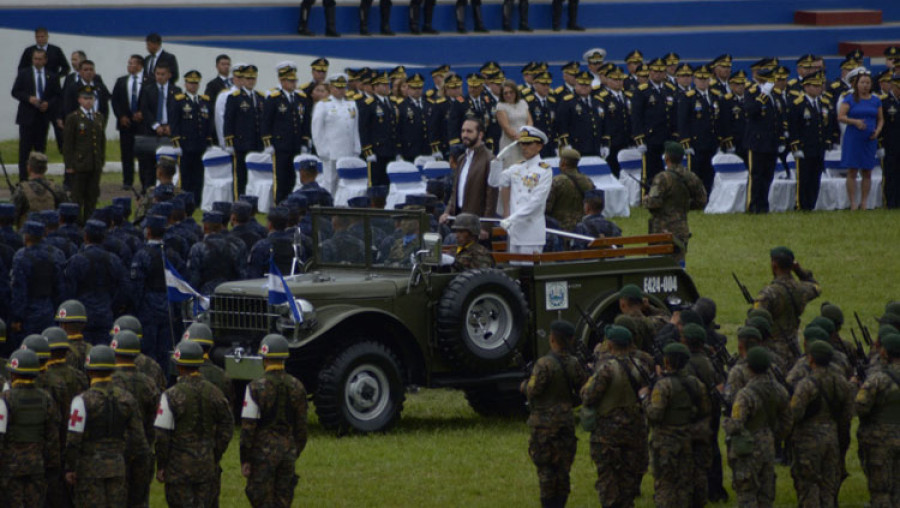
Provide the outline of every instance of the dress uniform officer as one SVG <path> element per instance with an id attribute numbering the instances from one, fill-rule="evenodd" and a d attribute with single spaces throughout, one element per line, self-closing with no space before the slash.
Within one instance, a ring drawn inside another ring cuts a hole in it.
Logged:
<path id="1" fill-rule="evenodd" d="M 553 90 L 553 94 L 559 102 L 565 95 L 574 95 L 575 93 L 576 78 L 581 72 L 580 64 L 574 60 L 562 65 L 561 70 L 564 83 Z"/>
<path id="2" fill-rule="evenodd" d="M 223 130 L 226 146 L 226 150 L 234 156 L 235 178 L 235 184 L 234 197 L 244 194 L 247 182 L 246 155 L 252 151 L 261 151 L 263 147 L 260 128 L 265 97 L 261 92 L 254 90 L 258 73 L 257 66 L 249 65 L 242 70 L 242 77 L 243 87 L 231 93 L 226 102 Z"/>
<path id="3" fill-rule="evenodd" d="M 397 144 L 396 131 L 397 117 L 395 108 L 388 96 L 390 90 L 388 77 L 387 73 L 379 73 L 372 81 L 374 94 L 363 102 L 360 108 L 359 133 L 363 156 L 370 165 L 370 185 L 386 185 L 390 183 L 387 177 L 386 170 L 386 165 L 397 157 Z"/>
<path id="4" fill-rule="evenodd" d="M 321 57 L 313 61 L 310 65 L 312 76 L 312 80 L 309 82 L 299 87 L 307 97 L 312 97 L 312 91 L 315 87 L 317 85 L 321 83 L 326 83 L 326 79 L 330 64 L 327 58 Z"/>
<path id="5" fill-rule="evenodd" d="M 892 90 L 882 101 L 882 109 L 884 120 L 884 125 L 882 131 L 881 145 L 884 149 L 885 153 L 882 163 L 884 180 L 883 184 L 884 200 L 886 208 L 895 208 L 900 207 L 900 75 L 892 77 Z"/>
<path id="6" fill-rule="evenodd" d="M 638 88 L 639 83 L 637 79 L 636 74 L 638 67 L 644 64 L 644 60 L 642 52 L 636 49 L 628 53 L 625 58 L 625 62 L 628 70 L 628 75 L 624 81 L 624 86 L 625 90 L 633 92 Z"/>
<path id="7" fill-rule="evenodd" d="M 676 84 L 675 73 L 681 61 L 680 57 L 677 53 L 671 52 L 662 57 L 666 65 L 666 78 L 671 84 Z"/>
<path id="8" fill-rule="evenodd" d="M 541 157 L 554 157 L 557 147 L 556 120 L 557 98 L 549 93 L 553 78 L 549 72 L 545 71 L 535 76 L 532 87 L 534 92 L 524 96 L 529 108 L 529 113 L 532 119 L 533 125 L 548 136 L 548 142 L 541 151 Z"/>
<path id="9" fill-rule="evenodd" d="M 787 84 L 788 93 L 789 93 L 795 97 L 802 96 L 804 88 L 802 82 L 806 76 L 817 73 L 817 65 L 818 57 L 812 54 L 806 54 L 796 59 L 797 78 L 790 79 Z"/>
<path id="10" fill-rule="evenodd" d="M 557 117 L 557 126 L 558 142 L 560 147 L 570 146 L 584 156 L 600 154 L 602 130 L 601 101 L 592 97 L 591 76 L 587 71 L 582 71 L 578 76 L 575 88 L 575 93 L 563 96 L 559 105 Z"/>
<path id="11" fill-rule="evenodd" d="M 295 473 L 295 463 L 307 444 L 307 393 L 303 384 L 284 370 L 284 365 L 290 353 L 287 340 L 282 335 L 272 334 L 261 339 L 259 353 L 263 358 L 265 374 L 260 378 L 251 382 L 246 388 L 241 416 L 240 454 L 241 472 L 247 479 L 246 494 L 252 506 L 270 506 L 287 507 L 291 506 L 298 477 Z"/>
<path id="12" fill-rule="evenodd" d="M 804 93 L 792 101 L 788 114 L 789 126 L 789 145 L 797 166 L 797 208 L 803 210 L 814 210 L 819 192 L 821 174 L 824 170 L 824 154 L 833 144 L 839 142 L 840 136 L 835 110 L 828 98 L 822 96 L 824 77 L 818 74 L 806 75 L 803 81 Z"/>
<path id="13" fill-rule="evenodd" d="M 847 75 L 853 70 L 861 66 L 858 60 L 848 56 L 840 65 L 841 74 L 839 78 L 829 83 L 825 92 L 827 97 L 828 97 L 837 105 L 842 96 L 851 89 L 851 85 L 847 80 Z"/>
<path id="14" fill-rule="evenodd" d="M 106 139 L 103 124 L 102 114 L 93 111 L 94 91 L 88 84 L 79 89 L 78 100 L 80 107 L 66 117 L 63 135 L 64 159 L 67 174 L 72 174 L 71 195 L 80 206 L 82 211 L 81 220 L 86 221 L 94 211 L 100 192 L 100 179 L 105 162 Z"/>
<path id="15" fill-rule="evenodd" d="M 598 95 L 603 113 L 601 119 L 601 130 L 603 134 L 601 141 L 600 155 L 605 159 L 617 179 L 620 173 L 620 166 L 618 160 L 618 153 L 632 143 L 631 122 L 632 93 L 624 90 L 624 83 L 625 75 L 619 67 L 613 67 L 606 75 L 607 89 Z"/>
<path id="16" fill-rule="evenodd" d="M 448 148 L 446 144 L 447 138 L 447 112 L 450 106 L 449 99 L 442 95 L 433 95 L 424 100 L 430 105 L 427 107 L 429 113 L 427 119 L 428 142 L 432 156 L 439 160 L 443 159 Z"/>
<path id="17" fill-rule="evenodd" d="M 425 92 L 425 97 L 429 99 L 433 99 L 437 97 L 444 97 L 443 88 L 447 76 L 451 73 L 450 65 L 444 64 L 430 71 L 431 78 L 435 88 L 430 89 Z"/>
<path id="18" fill-rule="evenodd" d="M 419 155 L 430 155 L 436 151 L 437 146 L 431 145 L 432 135 L 429 129 L 435 125 L 431 120 L 434 112 L 433 105 L 422 98 L 422 90 L 424 86 L 424 80 L 420 74 L 416 74 L 408 79 L 409 95 L 398 104 L 397 137 L 401 156 L 408 161 L 412 161 Z"/>
<path id="19" fill-rule="evenodd" d="M 768 193 L 774 174 L 777 156 L 784 148 L 784 118 L 777 99 L 773 97 L 774 80 L 772 68 L 764 68 L 757 72 L 758 80 L 765 80 L 764 84 L 752 86 L 746 93 L 745 98 L 746 103 L 745 112 L 747 119 L 747 130 L 745 135 L 744 144 L 748 152 L 747 158 L 750 175 L 747 212 L 752 213 L 765 213 L 769 211 Z"/>
<path id="20" fill-rule="evenodd" d="M 593 78 L 592 83 L 592 88 L 596 89 L 603 85 L 600 75 L 601 68 L 604 66 L 604 60 L 607 53 L 605 49 L 601 48 L 593 48 L 588 50 L 583 54 L 583 58 Z"/>
<path id="21" fill-rule="evenodd" d="M 747 122 L 745 108 L 745 91 L 747 83 L 745 71 L 737 71 L 730 76 L 728 80 L 731 92 L 724 95 L 722 106 L 723 134 L 726 138 L 724 145 L 726 152 L 733 152 L 747 164 L 747 152 L 744 143 Z M 726 139 L 731 138 L 730 143 Z"/>
<path id="22" fill-rule="evenodd" d="M 68 293 L 64 273 L 65 260 L 61 251 L 43 242 L 45 227 L 42 222 L 26 221 L 22 228 L 25 246 L 17 251 L 13 258 L 11 270 L 11 291 L 17 297 L 12 300 L 10 307 L 10 330 L 15 333 L 19 340 L 28 334 L 37 333 L 53 324 L 53 314 L 56 304 Z M 14 339 L 11 346 L 18 347 L 18 342 Z"/>
<path id="23" fill-rule="evenodd" d="M 329 78 L 331 94 L 328 98 L 315 104 L 312 114 L 311 131 L 312 138 L 316 151 L 322 162 L 322 186 L 332 195 L 337 187 L 337 176 L 336 161 L 342 157 L 354 157 L 359 155 L 361 151 L 360 132 L 360 116 L 357 103 L 346 97 L 346 75 L 338 74 Z"/>
<path id="24" fill-rule="evenodd" d="M 729 79 L 731 75 L 733 56 L 726 53 L 716 57 L 709 65 L 713 75 L 710 81 L 710 88 L 719 92 L 722 97 L 732 92 L 730 85 Z"/>
<path id="25" fill-rule="evenodd" d="M 676 134 L 676 107 L 675 86 L 665 80 L 665 62 L 660 59 L 655 59 L 649 64 L 650 82 L 638 86 L 632 100 L 632 134 L 639 151 L 643 153 L 643 164 L 644 170 L 642 178 L 645 183 L 652 181 L 656 174 L 663 170 L 662 154 L 664 150 L 663 146 L 666 141 L 674 139 Z"/>
<path id="26" fill-rule="evenodd" d="M 722 99 L 719 91 L 710 88 L 709 82 L 711 74 L 706 66 L 701 66 L 694 70 L 694 88 L 685 93 L 678 104 L 678 131 L 681 143 L 688 155 L 688 168 L 700 177 L 708 194 L 711 192 L 714 175 L 712 165 L 712 159 L 721 144 L 727 141 L 723 136 L 722 119 Z"/>
<path id="27" fill-rule="evenodd" d="M 172 140 L 176 148 L 176 153 L 180 155 L 181 185 L 182 189 L 193 192 L 195 196 L 202 196 L 204 177 L 204 168 L 202 160 L 203 153 L 212 142 L 213 122 L 213 112 L 209 97 L 198 93 L 201 75 L 197 70 L 191 70 L 184 75 L 185 87 L 185 93 L 175 93 L 172 120 Z"/>
<path id="28" fill-rule="evenodd" d="M 260 129 L 266 153 L 272 153 L 275 169 L 275 201 L 279 202 L 292 192 L 296 182 L 296 174 L 293 167 L 294 156 L 308 152 L 311 141 L 310 128 L 311 115 L 309 98 L 302 92 L 296 90 L 296 68 L 292 62 L 281 62 L 277 69 L 280 87 L 271 92 L 265 100 Z"/>
<path id="29" fill-rule="evenodd" d="M 467 76 L 468 95 L 464 97 L 457 97 L 452 101 L 448 117 L 448 134 L 451 138 L 448 144 L 452 145 L 459 142 L 459 135 L 464 120 L 471 118 L 479 120 L 485 128 L 485 133 L 492 122 L 493 115 L 492 111 L 496 105 L 490 95 L 484 93 L 484 77 L 474 73 Z M 484 143 L 491 152 L 495 151 L 494 141 L 485 135 Z M 454 80 L 451 84 L 455 84 Z"/>
<path id="30" fill-rule="evenodd" d="M 457 108 L 465 108 L 465 99 L 462 93 L 462 78 L 455 74 L 450 74 L 445 81 L 443 91 L 447 101 L 442 107 L 446 122 L 445 135 L 446 135 L 444 144 L 448 149 L 454 145 L 459 144 L 461 132 L 462 122 L 465 118 L 465 114 L 459 112 Z"/>
<path id="31" fill-rule="evenodd" d="M 533 84 L 535 76 L 543 72 L 536 69 L 536 62 L 531 61 L 524 65 L 521 70 L 523 84 L 517 85 L 521 96 L 526 97 L 534 92 Z"/>
<path id="32" fill-rule="evenodd" d="M 676 103 L 682 99 L 686 93 L 692 89 L 693 69 L 688 63 L 684 62 L 678 66 L 675 72 L 675 83 Z"/>

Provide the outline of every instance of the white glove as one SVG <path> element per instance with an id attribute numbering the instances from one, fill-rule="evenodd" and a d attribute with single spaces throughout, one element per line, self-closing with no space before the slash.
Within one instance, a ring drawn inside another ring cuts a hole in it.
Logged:
<path id="1" fill-rule="evenodd" d="M 693 148 L 688 148 L 686 149 L 685 150 L 685 154 L 688 155 L 695 155 L 695 152 Z"/>
<path id="2" fill-rule="evenodd" d="M 365 159 L 367 163 L 373 163 L 377 161 L 377 159 L 376 155 L 372 154 L 373 155 L 370 155 Z"/>
<path id="3" fill-rule="evenodd" d="M 736 150 L 733 146 L 731 147 L 726 149 L 725 152 L 728 154 L 734 154 Z"/>
<path id="4" fill-rule="evenodd" d="M 761 92 L 767 95 L 770 95 L 771 91 L 774 87 L 774 83 L 770 82 L 767 82 L 760 87 Z"/>
<path id="5" fill-rule="evenodd" d="M 557 158 L 559 156 L 559 152 L 560 152 L 559 148 L 555 148 L 557 149 L 554 149 L 554 153 Z"/>
<path id="6" fill-rule="evenodd" d="M 793 152 L 792 153 L 795 160 L 804 159 L 805 155 L 803 151 L 802 150 L 798 150 Z"/>
<path id="7" fill-rule="evenodd" d="M 275 150 L 273 146 L 269 145 L 270 146 L 265 147 L 263 151 L 264 154 L 270 155 L 274 154 Z"/>
<path id="8" fill-rule="evenodd" d="M 233 146 L 226 146 L 224 149 L 225 152 L 231 155 L 234 155 L 235 151 Z"/>
<path id="9" fill-rule="evenodd" d="M 508 218 L 506 218 L 501 220 L 499 224 L 501 228 L 507 231 L 509 231 L 512 221 Z"/>
<path id="10" fill-rule="evenodd" d="M 776 154 L 777 153 L 780 154 L 785 152 L 786 146 L 784 145 L 778 145 Z"/>
<path id="11" fill-rule="evenodd" d="M 642 144 L 637 146 L 637 151 L 642 154 L 646 154 L 647 150 L 647 149 L 646 145 Z"/>
<path id="12" fill-rule="evenodd" d="M 173 153 L 177 156 L 181 156 L 183 153 L 182 149 L 180 147 L 177 147 L 173 148 Z"/>
<path id="13" fill-rule="evenodd" d="M 603 159 L 607 159 L 610 153 L 610 151 L 609 147 L 601 147 L 600 151 L 600 155 Z"/>
<path id="14" fill-rule="evenodd" d="M 403 159 L 401 155 L 397 155 L 395 158 L 395 161 L 399 162 L 403 161 Z"/>
<path id="15" fill-rule="evenodd" d="M 443 159 L 443 155 L 438 151 L 436 151 L 432 153 L 432 157 L 436 158 L 434 159 L 437 160 L 441 160 Z"/>
<path id="16" fill-rule="evenodd" d="M 876 158 L 880 159 L 884 158 L 885 154 L 885 152 L 884 148 L 878 148 L 876 152 Z"/>
<path id="17" fill-rule="evenodd" d="M 303 154 L 309 154 L 310 150 L 306 145 L 302 146 L 301 147 L 300 153 Z"/>

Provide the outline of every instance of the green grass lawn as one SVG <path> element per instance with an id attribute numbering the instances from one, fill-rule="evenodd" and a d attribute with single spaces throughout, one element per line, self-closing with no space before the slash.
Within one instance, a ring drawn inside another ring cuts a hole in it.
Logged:
<path id="1" fill-rule="evenodd" d="M 13 166 L 16 166 L 18 162 L 18 139 L 5 140 L 0 141 L 0 155 L 2 155 L 2 159 L 7 166 L 8 171 L 13 175 Z M 62 156 L 58 150 L 56 142 L 51 129 L 48 137 L 46 154 L 50 163 L 58 163 L 62 162 Z M 115 140 L 108 140 L 106 149 L 107 161 L 120 161 L 121 157 L 119 143 L 117 139 Z"/>
<path id="2" fill-rule="evenodd" d="M 449 390 L 424 390 L 408 396 L 402 420 L 390 434 L 337 437 L 321 429 L 311 409 L 309 445 L 296 465 L 300 478 L 294 505 L 327 506 L 538 506 L 538 486 L 535 470 L 527 455 L 528 430 L 523 421 L 480 418 L 467 405 L 461 392 Z M 898 276 L 893 249 L 900 241 L 896 212 L 882 210 L 863 212 L 786 213 L 763 216 L 691 214 L 692 236 L 686 265 L 701 294 L 714 298 L 719 306 L 719 322 L 734 348 L 734 333 L 747 308 L 730 275 L 735 270 L 754 295 L 771 277 L 767 253 L 773 245 L 788 245 L 802 265 L 812 270 L 824 289 L 823 296 L 806 310 L 804 323 L 818 313 L 819 304 L 827 299 L 843 307 L 848 326 L 856 309 L 869 327 L 876 327 L 873 316 L 882 314 L 884 303 L 897 297 Z M 588 452 L 588 435 L 579 429 L 579 450 L 572 472 L 572 490 L 569 507 L 598 506 L 593 486 L 596 474 Z M 222 463 L 224 470 L 221 503 L 223 507 L 247 506 L 237 457 L 238 431 Z M 840 506 L 858 507 L 869 501 L 866 485 L 858 464 L 855 436 L 846 460 L 850 476 L 842 485 Z M 797 506 L 788 468 L 778 467 L 777 506 Z M 634 216 L 616 221 L 628 235 L 646 233 L 646 211 L 634 209 Z M 652 476 L 646 475 L 638 507 L 652 507 Z M 164 505 L 161 484 L 153 483 L 151 506 Z M 726 487 L 730 488 L 730 471 L 726 468 Z"/>

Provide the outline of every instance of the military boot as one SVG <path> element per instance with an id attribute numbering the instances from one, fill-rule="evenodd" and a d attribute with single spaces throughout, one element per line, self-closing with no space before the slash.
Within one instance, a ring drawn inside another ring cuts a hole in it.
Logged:
<path id="1" fill-rule="evenodd" d="M 465 26 L 465 6 L 457 6 L 456 10 L 457 32 L 463 34 L 467 33 Z"/>
<path id="2" fill-rule="evenodd" d="M 474 30 L 475 32 L 482 33 L 486 33 L 489 31 L 484 27 L 481 9 L 481 5 L 473 6 Z"/>
<path id="3" fill-rule="evenodd" d="M 560 31 L 561 29 L 562 4 L 562 0 L 553 0 L 552 5 L 552 31 Z"/>
<path id="4" fill-rule="evenodd" d="M 421 32 L 419 29 L 420 5 L 414 4 L 411 3 L 409 7 L 409 29 L 410 33 L 415 34 L 420 34 Z"/>
<path id="5" fill-rule="evenodd" d="M 428 34 L 438 34 L 439 32 L 433 28 L 432 23 L 433 15 L 435 6 L 433 2 L 427 1 L 426 0 L 424 8 L 424 24 L 422 30 L 423 33 Z"/>
<path id="6" fill-rule="evenodd" d="M 297 31 L 299 35 L 308 36 L 312 36 L 315 34 L 308 30 L 308 24 L 311 7 L 311 3 L 305 2 L 301 4 L 300 13 L 300 17 L 298 23 L 298 27 Z"/>
<path id="7" fill-rule="evenodd" d="M 390 18 L 391 2 L 388 0 L 381 0 L 379 4 L 380 10 L 381 23 L 381 27 L 380 31 L 382 35 L 391 36 L 395 35 L 390 26 Z"/>
<path id="8" fill-rule="evenodd" d="M 520 17 L 518 30 L 521 31 L 529 32 L 533 31 L 528 22 L 529 12 L 529 5 L 528 0 L 519 0 L 519 15 Z"/>
<path id="9" fill-rule="evenodd" d="M 504 0 L 502 8 L 502 30 L 506 32 L 513 32 L 512 25 L 513 1 L 515 0 Z"/>
<path id="10" fill-rule="evenodd" d="M 336 29 L 336 5 L 330 5 L 325 7 L 325 11 L 326 29 L 325 35 L 329 37 L 338 37 L 340 36 Z"/>
<path id="11" fill-rule="evenodd" d="M 578 11 L 578 7 L 579 3 L 578 0 L 569 0 L 568 9 L 568 16 L 569 14 L 567 30 L 574 31 L 584 31 L 585 29 L 577 24 Z"/>
<path id="12" fill-rule="evenodd" d="M 360 34 L 366 36 L 370 35 L 368 24 L 369 9 L 361 5 L 359 11 L 359 22 L 360 26 L 359 30 Z"/>

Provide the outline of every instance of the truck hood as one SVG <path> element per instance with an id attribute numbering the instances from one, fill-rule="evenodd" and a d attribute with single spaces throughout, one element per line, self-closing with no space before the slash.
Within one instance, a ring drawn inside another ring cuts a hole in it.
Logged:
<path id="1" fill-rule="evenodd" d="M 406 290 L 409 275 L 406 271 L 380 272 L 372 272 L 328 270 L 294 276 L 285 278 L 294 297 L 314 301 L 338 299 L 344 301 L 358 299 L 392 298 Z M 268 293 L 268 279 L 263 278 L 230 282 L 219 285 L 215 290 L 215 294 L 220 295 L 258 296 L 265 297 Z"/>

